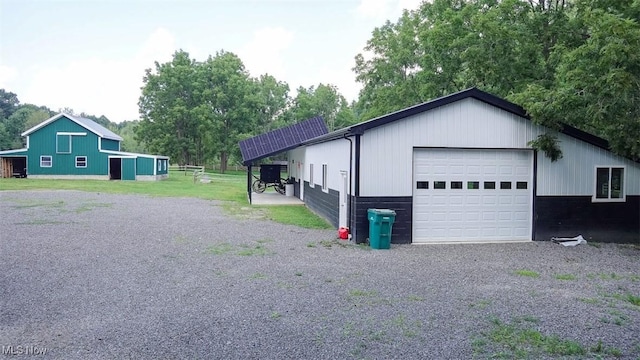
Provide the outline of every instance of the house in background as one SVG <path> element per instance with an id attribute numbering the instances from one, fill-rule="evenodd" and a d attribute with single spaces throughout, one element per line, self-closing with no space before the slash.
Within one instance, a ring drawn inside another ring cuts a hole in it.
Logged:
<path id="1" fill-rule="evenodd" d="M 572 237 L 580 234 L 590 241 L 640 243 L 640 163 L 610 153 L 607 141 L 567 125 L 558 136 L 563 158 L 553 162 L 542 152 L 531 148 L 527 143 L 548 130 L 531 122 L 521 107 L 488 93 L 472 88 L 329 133 L 288 147 L 289 175 L 295 179 L 295 194 L 311 209 L 337 227 L 347 226 L 356 242 L 365 242 L 368 236 L 367 208 L 385 208 L 397 211 L 392 234 L 392 243 L 510 242 L 515 241 L 548 240 L 553 236 Z M 249 157 L 243 160 L 249 164 L 253 159 Z"/>
<path id="2" fill-rule="evenodd" d="M 120 151 L 121 137 L 92 120 L 67 114 L 59 113 L 21 134 L 26 137 L 26 149 L 0 151 L 0 177 L 18 177 L 62 179 L 138 180 L 160 180 L 168 177 L 168 157 L 155 155 L 132 153 Z"/>

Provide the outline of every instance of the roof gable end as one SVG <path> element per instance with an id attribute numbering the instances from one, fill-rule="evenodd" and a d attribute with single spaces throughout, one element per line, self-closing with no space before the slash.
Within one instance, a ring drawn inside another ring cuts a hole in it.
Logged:
<path id="1" fill-rule="evenodd" d="M 91 132 L 102 138 L 118 141 L 124 140 L 119 136 L 113 132 L 92 120 L 87 118 L 79 117 L 63 113 L 60 113 L 27 130 L 20 135 L 23 136 L 27 136 L 45 127 L 63 117 L 64 117 L 72 121 Z"/>
<path id="2" fill-rule="evenodd" d="M 435 99 L 388 114 L 338 130 L 328 134 L 309 140 L 304 144 L 312 144 L 331 140 L 350 135 L 358 134 L 362 134 L 367 130 L 393 122 L 446 105 L 468 98 L 473 98 L 493 106 L 526 119 L 531 120 L 525 109 L 518 105 L 474 87 Z M 562 128 L 559 132 L 600 148 L 610 151 L 609 141 L 566 124 L 562 124 Z"/>

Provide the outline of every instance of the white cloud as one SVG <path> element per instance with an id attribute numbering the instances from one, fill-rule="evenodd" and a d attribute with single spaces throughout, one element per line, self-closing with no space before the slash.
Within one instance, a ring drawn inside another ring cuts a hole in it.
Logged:
<path id="1" fill-rule="evenodd" d="M 138 100 L 145 68 L 154 68 L 154 61 L 163 62 L 170 61 L 172 54 L 175 50 L 175 38 L 167 29 L 159 28 L 154 31 L 145 42 L 137 53 L 119 60 L 98 57 L 78 58 L 60 67 L 53 67 L 43 66 L 32 69 L 33 77 L 29 87 L 21 98 L 25 102 L 32 102 L 39 105 L 44 104 L 57 111 L 59 108 L 68 107 L 79 113 L 84 112 L 98 116 L 105 115 L 112 121 L 119 122 L 138 118 Z"/>
<path id="2" fill-rule="evenodd" d="M 242 60 L 246 68 L 252 76 L 256 77 L 263 74 L 268 73 L 278 79 L 286 78 L 287 74 L 283 52 L 290 47 L 294 38 L 294 34 L 282 27 L 265 27 L 254 32 L 253 37 L 250 42 L 238 49 L 238 55 Z"/>
<path id="3" fill-rule="evenodd" d="M 18 70 L 15 68 L 9 66 L 1 65 L 0 63 L 0 88 L 4 88 L 8 90 L 11 86 L 10 85 L 18 76 Z"/>

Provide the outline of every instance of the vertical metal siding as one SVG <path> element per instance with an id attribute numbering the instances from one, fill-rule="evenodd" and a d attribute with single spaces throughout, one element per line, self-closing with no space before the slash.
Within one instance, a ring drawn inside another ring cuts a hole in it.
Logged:
<path id="1" fill-rule="evenodd" d="M 101 143 L 102 149 L 103 150 L 119 151 L 120 149 L 120 145 L 118 141 L 109 139 L 105 139 L 103 138 Z"/>
<path id="2" fill-rule="evenodd" d="M 107 155 L 98 151 L 98 136 L 65 117 L 63 117 L 29 135 L 28 166 L 29 174 L 36 175 L 106 175 L 108 170 Z M 56 132 L 85 132 L 86 136 L 72 136 L 72 150 L 70 154 L 56 154 Z M 49 168 L 40 168 L 40 155 L 48 155 L 52 156 L 53 166 Z M 75 156 L 87 156 L 87 168 L 75 168 Z"/>
<path id="3" fill-rule="evenodd" d="M 546 131 L 545 129 L 528 120 L 477 100 L 470 98 L 367 131 L 362 137 L 361 173 L 360 196 L 411 196 L 413 172 L 412 165 L 413 147 L 489 148 L 530 149 L 527 143 Z M 599 148 L 563 134 L 559 134 L 560 144 L 564 157 L 553 164 L 542 152 L 538 152 L 537 195 L 543 196 L 547 195 L 560 196 L 578 195 L 591 196 L 594 190 L 595 166 L 626 166 L 625 183 L 627 195 L 640 195 L 640 165 Z"/>
<path id="4" fill-rule="evenodd" d="M 541 133 L 541 129 L 528 120 L 474 99 L 467 99 L 367 131 L 362 137 L 361 174 L 361 196 L 412 196 L 412 155 L 414 147 L 494 148 L 512 148 L 528 149 L 527 142 Z"/>
<path id="5" fill-rule="evenodd" d="M 302 166 L 306 165 L 305 156 L 305 147 L 298 147 L 288 152 L 287 156 L 290 166 L 292 163 L 293 167 L 289 169 L 289 176 L 293 177 L 299 180 L 305 180 L 299 178 L 303 173 L 301 168 L 299 171 L 298 166 Z"/>
<path id="6" fill-rule="evenodd" d="M 350 142 L 343 139 L 339 139 L 333 141 L 309 146 L 304 148 L 305 152 L 304 158 L 306 160 L 304 164 L 305 168 L 304 177 L 305 175 L 305 181 L 309 181 L 309 165 L 314 163 L 314 180 L 315 186 L 322 186 L 322 165 L 327 163 L 327 180 L 329 189 L 339 190 L 342 178 L 340 172 L 342 170 L 350 172 L 349 165 L 349 148 Z"/>
<path id="7" fill-rule="evenodd" d="M 625 166 L 625 181 L 624 185 L 626 195 L 640 195 L 640 165 L 622 157 L 615 155 L 610 152 L 565 135 L 560 133 L 559 140 L 564 157 L 555 162 L 551 162 L 542 152 L 538 152 L 538 184 L 537 195 L 542 196 L 592 196 L 595 190 L 595 166 Z"/>
<path id="8" fill-rule="evenodd" d="M 137 157 L 136 160 L 136 175 L 155 175 L 154 172 L 154 164 L 157 160 L 155 158 L 143 157 Z"/>

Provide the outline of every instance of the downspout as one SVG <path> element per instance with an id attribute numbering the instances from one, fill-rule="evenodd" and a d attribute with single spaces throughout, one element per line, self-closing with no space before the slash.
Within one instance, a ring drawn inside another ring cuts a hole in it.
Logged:
<path id="1" fill-rule="evenodd" d="M 354 197 L 356 200 L 353 201 L 357 202 L 357 199 L 360 195 L 360 157 L 361 153 L 360 149 L 361 145 L 361 138 L 362 132 L 355 133 L 355 165 L 354 163 L 355 169 L 355 175 L 354 173 L 355 181 L 354 179 L 355 186 L 354 193 L 355 191 Z M 357 238 L 357 229 L 353 229 L 356 233 Z M 355 239 L 354 242 L 357 243 L 357 239 Z M 357 228 L 357 222 L 356 225 Z"/>
<path id="2" fill-rule="evenodd" d="M 350 148 L 349 171 L 349 192 L 348 215 L 348 227 L 351 232 L 352 228 L 351 226 L 352 218 L 352 204 L 351 197 L 353 196 L 352 189 L 352 185 L 353 163 L 353 143 L 351 139 L 347 136 L 346 132 L 343 137 L 346 140 L 350 142 Z"/>
<path id="3" fill-rule="evenodd" d="M 251 183 L 252 177 L 251 171 L 252 165 L 250 162 L 247 166 L 247 188 L 249 204 L 252 204 Z"/>

